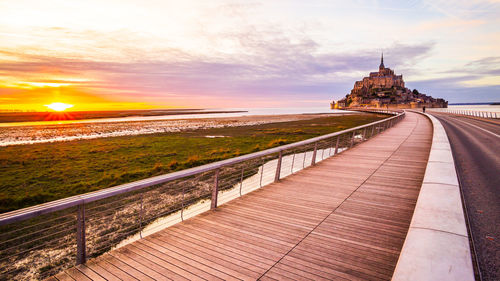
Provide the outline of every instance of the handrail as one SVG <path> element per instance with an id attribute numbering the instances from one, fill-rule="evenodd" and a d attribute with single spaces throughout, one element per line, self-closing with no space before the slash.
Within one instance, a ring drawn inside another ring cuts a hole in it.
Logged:
<path id="1" fill-rule="evenodd" d="M 445 113 L 460 115 L 477 117 L 482 118 L 496 119 L 500 118 L 497 114 L 497 112 L 485 111 L 468 110 L 462 109 L 439 109 L 429 108 L 429 110 L 434 111 Z"/>
<path id="2" fill-rule="evenodd" d="M 405 114 L 402 112 L 391 112 L 384 110 L 383 112 L 374 110 L 362 110 L 364 111 L 394 115 L 393 117 L 333 133 L 328 134 L 297 142 L 241 156 L 215 162 L 196 167 L 170 173 L 149 178 L 104 189 L 79 195 L 69 197 L 37 205 L 5 213 L 0 215 L 0 226 L 20 221 L 72 207 L 82 204 L 86 204 L 95 201 L 141 189 L 159 184 L 213 170 L 229 165 L 235 164 L 252 159 L 309 144 L 357 130 L 365 128 L 397 118 Z"/>

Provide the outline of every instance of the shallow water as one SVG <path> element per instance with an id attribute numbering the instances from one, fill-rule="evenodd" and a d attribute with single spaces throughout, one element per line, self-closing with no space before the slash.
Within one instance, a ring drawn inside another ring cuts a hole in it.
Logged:
<path id="1" fill-rule="evenodd" d="M 245 116 L 268 115 L 304 114 L 335 113 L 344 113 L 347 111 L 341 110 L 333 110 L 321 107 L 322 108 L 233 108 L 211 109 L 207 109 L 199 110 L 201 114 L 184 114 L 170 115 L 148 116 L 133 116 L 114 118 L 102 118 L 75 120 L 53 121 L 18 122 L 0 123 L 0 127 L 34 126 L 59 125 L 81 124 L 92 123 L 132 122 L 145 121 L 175 120 L 182 119 L 209 119 L 227 117 L 240 117 Z M 239 112 L 217 113 L 201 113 L 204 111 L 241 111 Z"/>

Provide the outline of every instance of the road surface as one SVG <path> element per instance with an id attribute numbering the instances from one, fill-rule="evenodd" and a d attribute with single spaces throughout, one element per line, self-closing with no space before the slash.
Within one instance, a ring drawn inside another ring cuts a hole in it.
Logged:
<path id="1" fill-rule="evenodd" d="M 486 120 L 433 112 L 434 116 L 440 120 L 446 131 L 450 141 L 469 219 L 471 232 L 482 280 L 500 280 L 500 121 Z"/>

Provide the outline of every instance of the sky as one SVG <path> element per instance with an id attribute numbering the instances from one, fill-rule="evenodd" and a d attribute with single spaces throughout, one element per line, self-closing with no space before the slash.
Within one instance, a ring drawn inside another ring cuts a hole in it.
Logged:
<path id="1" fill-rule="evenodd" d="M 377 71 L 382 51 L 385 65 L 404 77 L 406 86 L 437 98 L 444 98 L 451 103 L 500 101 L 500 0 L 363 1 L 277 0 L 258 1 L 132 0 L 40 1 L 0 0 L 0 110 L 48 110 L 44 105 L 56 102 L 74 104 L 73 110 L 106 110 L 168 108 L 303 107 L 327 107 L 331 100 L 338 100 L 350 92 L 356 80 L 360 80 L 371 71 Z"/>

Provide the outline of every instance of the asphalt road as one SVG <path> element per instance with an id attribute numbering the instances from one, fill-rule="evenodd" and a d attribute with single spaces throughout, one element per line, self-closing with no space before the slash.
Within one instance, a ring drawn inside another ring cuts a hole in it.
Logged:
<path id="1" fill-rule="evenodd" d="M 460 116 L 432 112 L 434 116 L 440 120 L 446 131 L 451 145 L 469 219 L 471 232 L 482 280 L 500 280 L 500 121 L 486 121 Z"/>

